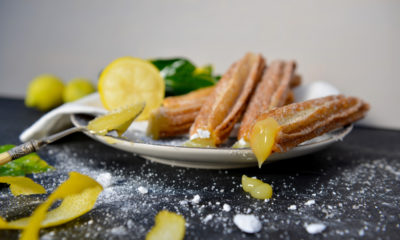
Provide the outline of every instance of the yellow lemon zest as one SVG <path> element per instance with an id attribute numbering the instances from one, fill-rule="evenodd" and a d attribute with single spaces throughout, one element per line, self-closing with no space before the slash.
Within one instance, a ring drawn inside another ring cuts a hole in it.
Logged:
<path id="1" fill-rule="evenodd" d="M 47 192 L 46 191 L 41 185 L 36 183 L 32 180 L 30 178 L 19 176 L 2 176 L 4 177 L 0 177 L 0 183 L 5 183 L 10 184 L 10 188 L 11 192 L 14 196 L 23 195 L 39 194 L 43 194 Z"/>
<path id="2" fill-rule="evenodd" d="M 86 213 L 92 209 L 96 201 L 98 196 L 103 190 L 102 186 L 93 179 L 85 175 L 75 172 L 71 172 L 69 179 L 61 184 L 47 199 L 47 200 L 37 207 L 30 217 L 22 218 L 14 221 L 8 222 L 1 218 L 0 219 L 0 229 L 23 229 L 23 231 L 20 239 L 25 240 L 34 240 L 38 239 L 40 228 L 44 228 L 62 224 L 72 220 Z M 47 210 L 58 200 L 62 200 L 60 206 L 50 211 Z"/>
<path id="3" fill-rule="evenodd" d="M 108 133 L 108 132 L 112 130 L 116 130 L 119 135 L 122 135 L 136 118 L 143 110 L 146 105 L 142 102 L 120 109 L 118 109 L 107 114 L 102 116 L 100 116 L 89 122 L 87 127 L 89 131 L 93 132 L 100 135 L 104 135 Z"/>

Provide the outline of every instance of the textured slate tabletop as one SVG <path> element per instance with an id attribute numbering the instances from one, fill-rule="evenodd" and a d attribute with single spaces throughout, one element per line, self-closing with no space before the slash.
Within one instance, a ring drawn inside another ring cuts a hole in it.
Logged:
<path id="1" fill-rule="evenodd" d="M 186 239 L 364 239 L 399 239 L 400 230 L 400 132 L 356 127 L 342 142 L 335 143 L 331 147 L 314 154 L 264 165 L 262 169 L 253 168 L 230 170 L 203 170 L 172 167 L 150 162 L 138 156 L 108 147 L 78 133 L 46 147 L 38 152 L 41 157 L 57 169 L 54 171 L 30 176 L 51 192 L 62 182 L 66 180 L 69 171 L 77 171 L 95 178 L 105 186 L 93 210 L 79 218 L 62 226 L 41 230 L 41 239 L 143 239 L 148 231 L 154 223 L 154 217 L 159 210 L 166 209 L 182 214 L 187 222 Z M 18 135 L 40 117 L 42 113 L 24 107 L 22 100 L 0 98 L 0 144 L 19 144 Z M 0 215 L 8 220 L 28 215 L 46 196 L 33 196 L 13 197 L 4 183 L 0 188 Z M 273 186 L 274 194 L 270 201 L 262 201 L 250 198 L 240 187 L 240 181 L 242 174 L 259 178 Z M 233 224 L 233 216 L 240 214 L 252 214 L 258 217 L 262 224 L 262 230 L 255 234 L 245 234 Z M 0 230 L 0 239 L 17 239 L 20 232 L 12 230 Z M 321 233 L 311 234 L 306 227 L 314 223 L 322 224 L 327 227 Z M 139 186 L 148 189 L 148 194 L 138 191 Z M 200 197 L 199 201 L 193 201 L 196 195 Z"/>

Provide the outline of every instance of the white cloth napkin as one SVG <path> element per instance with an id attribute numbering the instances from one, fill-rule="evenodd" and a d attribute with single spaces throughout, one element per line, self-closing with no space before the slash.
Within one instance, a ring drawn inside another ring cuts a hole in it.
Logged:
<path id="1" fill-rule="evenodd" d="M 104 114 L 108 112 L 103 107 L 101 103 L 100 98 L 98 93 L 94 93 L 74 102 L 64 104 L 57 108 L 47 113 L 43 116 L 31 126 L 25 130 L 20 134 L 19 138 L 23 143 L 32 139 L 39 139 L 57 132 L 67 128 L 67 127 L 71 126 L 70 115 L 76 113 L 83 113 L 97 115 Z"/>
<path id="2" fill-rule="evenodd" d="M 19 137 L 23 143 L 32 139 L 38 139 L 60 131 L 71 125 L 70 118 L 70 114 L 82 113 L 97 115 L 108 113 L 103 107 L 98 93 L 94 93 L 74 102 L 65 104 L 49 112 L 43 116 L 31 126 L 23 132 Z M 331 95 L 339 94 L 339 91 L 335 87 L 328 83 L 324 82 L 314 82 L 302 85 L 296 88 L 294 92 L 296 101 L 303 101 L 315 98 Z M 142 128 L 144 125 L 140 125 Z"/>

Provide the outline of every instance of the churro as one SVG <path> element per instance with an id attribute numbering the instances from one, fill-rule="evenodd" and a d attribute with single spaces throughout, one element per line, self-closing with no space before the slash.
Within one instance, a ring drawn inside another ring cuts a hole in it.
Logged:
<path id="1" fill-rule="evenodd" d="M 274 61 L 267 69 L 264 73 L 262 78 L 255 91 L 247 107 L 242 120 L 241 123 L 237 138 L 239 142 L 233 147 L 246 147 L 248 144 L 250 133 L 255 121 L 261 113 L 274 108 L 279 107 L 292 102 L 294 98 L 293 93 L 290 88 L 299 85 L 301 81 L 300 77 L 294 77 L 294 73 L 296 65 L 294 61 L 285 62 L 283 61 Z"/>
<path id="2" fill-rule="evenodd" d="M 214 89 L 214 86 L 196 90 L 184 95 L 164 98 L 163 106 L 152 112 L 149 119 L 147 130 L 147 135 L 155 139 L 170 137 L 188 133 L 189 130 L 199 112 L 201 107 Z"/>
<path id="3" fill-rule="evenodd" d="M 236 122 L 241 118 L 242 114 L 255 87 L 258 82 L 265 67 L 265 61 L 261 55 L 257 54 L 248 53 L 231 68 L 217 83 L 213 92 L 207 99 L 203 105 L 190 130 L 191 139 L 185 146 L 196 146 L 200 147 L 209 146 L 215 146 L 223 142 L 229 135 Z"/>
<path id="4" fill-rule="evenodd" d="M 353 97 L 346 97 L 342 95 L 336 95 L 305 101 L 306 102 L 295 103 L 278 108 L 273 109 L 261 114 L 257 119 L 255 124 L 251 132 L 250 140 L 253 151 L 257 157 L 260 167 L 271 152 L 285 152 L 305 141 L 321 135 L 325 133 L 344 126 L 363 118 L 369 109 L 369 105 L 359 98 Z M 271 147 L 264 147 L 267 145 Z"/>

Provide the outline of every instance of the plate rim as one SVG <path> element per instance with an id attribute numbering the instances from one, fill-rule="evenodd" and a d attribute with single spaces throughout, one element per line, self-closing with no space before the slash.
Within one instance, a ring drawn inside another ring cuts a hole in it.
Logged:
<path id="1" fill-rule="evenodd" d="M 89 137 L 104 144 L 120 150 L 137 154 L 146 159 L 168 165 L 177 166 L 200 168 L 199 165 L 204 164 L 206 169 L 217 169 L 240 168 L 245 167 L 242 165 L 257 166 L 257 161 L 250 148 L 241 148 L 235 149 L 226 147 L 220 148 L 196 148 L 181 146 L 166 145 L 140 142 L 135 142 L 122 138 L 110 136 L 103 136 L 91 133 L 88 131 L 82 131 Z M 319 142 L 311 142 L 300 145 L 284 153 L 272 153 L 267 162 L 272 162 L 301 156 L 318 151 L 340 140 L 341 140 L 351 132 L 353 128 L 353 124 L 348 125 L 325 134 L 331 134 L 335 131 L 341 131 L 336 135 L 332 135 L 331 137 L 324 139 Z M 205 157 L 234 157 L 233 161 L 217 160 L 204 160 Z M 73 125 L 76 126 L 82 126 L 78 121 L 78 114 L 71 114 L 70 118 Z M 187 158 L 189 154 L 200 154 L 194 158 L 190 156 L 187 160 L 183 160 L 183 157 Z M 167 153 L 168 156 L 162 156 L 160 157 L 157 151 Z M 150 148 L 156 149 L 156 154 L 146 151 Z M 108 142 L 106 138 L 111 138 L 117 142 L 112 143 Z M 185 156 L 179 156 L 179 154 L 185 154 Z M 239 164 L 241 166 L 234 167 Z"/>

